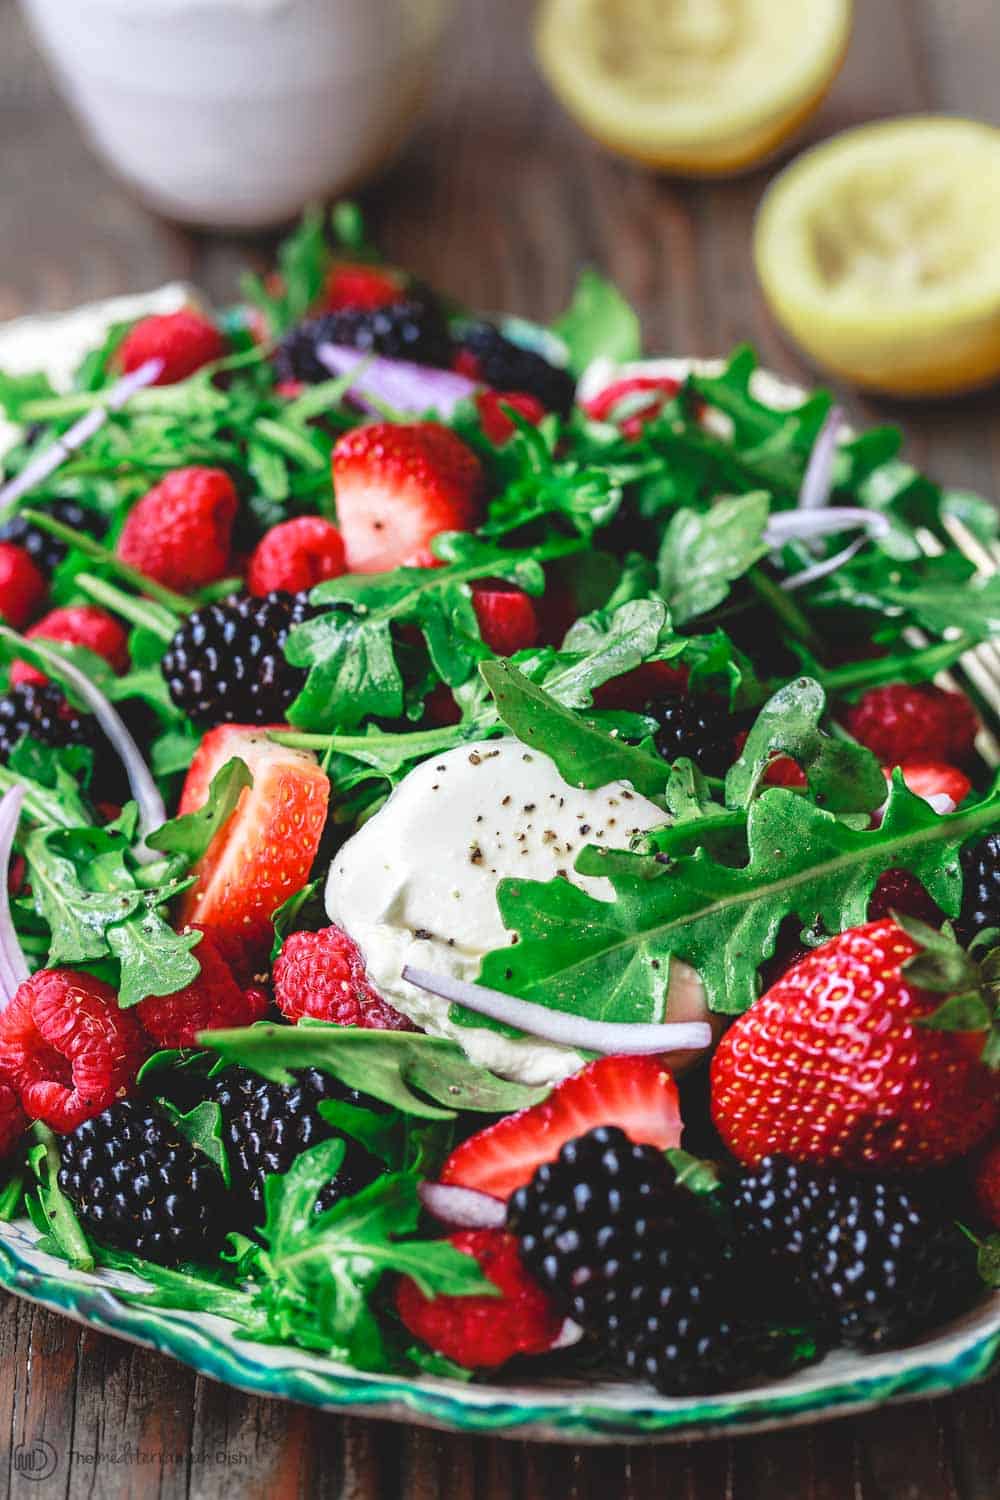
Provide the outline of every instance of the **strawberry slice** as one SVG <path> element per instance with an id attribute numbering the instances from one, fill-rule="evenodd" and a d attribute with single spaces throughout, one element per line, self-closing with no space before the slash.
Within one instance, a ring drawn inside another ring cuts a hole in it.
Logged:
<path id="1" fill-rule="evenodd" d="M 436 423 L 375 423 L 350 430 L 339 439 L 333 453 L 333 477 L 338 516 L 349 571 L 367 573 L 387 571 L 401 565 L 434 566 L 436 561 L 429 549 L 430 540 L 442 531 L 469 530 L 478 518 L 484 481 L 479 459 L 452 431 Z"/>
<path id="2" fill-rule="evenodd" d="M 538 642 L 540 626 L 533 600 L 522 590 L 501 580 L 489 580 L 472 586 L 472 599 L 482 638 L 485 644 L 498 655 L 506 656 L 520 650 L 532 648 Z"/>
<path id="3" fill-rule="evenodd" d="M 241 973 L 265 960 L 273 935 L 271 918 L 276 908 L 307 883 L 325 823 L 330 783 L 312 754 L 278 745 L 268 739 L 266 728 L 225 724 L 207 733 L 190 768 L 179 806 L 180 814 L 193 812 L 205 802 L 213 775 L 232 758 L 242 759 L 251 771 L 254 785 L 244 790 L 231 817 L 215 836 L 194 870 L 196 881 L 181 897 L 178 915 L 179 924 L 198 925 L 207 932 Z"/>
<path id="4" fill-rule="evenodd" d="M 965 799 L 972 789 L 972 783 L 966 775 L 956 767 L 944 762 L 926 760 L 902 762 L 900 769 L 904 782 L 910 791 L 926 800 L 946 798 L 957 808 Z M 891 781 L 892 770 L 886 769 L 886 781 Z"/>
<path id="5" fill-rule="evenodd" d="M 538 1166 L 555 1158 L 564 1144 L 600 1125 L 618 1125 L 632 1141 L 665 1149 L 680 1144 L 682 1125 L 677 1087 L 672 1074 L 654 1057 L 619 1055 L 600 1058 L 558 1085 L 543 1102 L 506 1117 L 469 1138 L 451 1153 L 440 1175 L 441 1182 L 472 1188 L 505 1200 L 517 1188 L 529 1182 Z"/>

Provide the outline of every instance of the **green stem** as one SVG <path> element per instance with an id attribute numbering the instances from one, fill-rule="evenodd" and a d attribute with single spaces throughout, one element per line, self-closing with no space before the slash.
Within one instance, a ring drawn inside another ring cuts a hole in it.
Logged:
<path id="1" fill-rule="evenodd" d="M 411 746 L 414 755 L 447 749 L 461 742 L 461 724 L 431 730 L 394 734 L 348 736 L 308 732 L 270 731 L 267 738 L 273 742 L 291 748 L 326 751 L 330 750 L 364 759 L 382 742 L 396 750 Z M 476 725 L 468 727 L 478 733 L 483 731 L 483 722 L 477 719 Z"/>
<path id="2" fill-rule="evenodd" d="M 120 577 L 177 615 L 186 616 L 198 607 L 197 601 L 176 592 L 149 578 L 137 569 L 124 562 L 114 553 L 84 533 L 75 531 L 47 514 L 27 508 L 19 513 L 28 522 L 79 551 L 92 560 L 111 569 Z"/>
<path id="3" fill-rule="evenodd" d="M 787 592 L 774 583 L 760 567 L 752 567 L 747 574 L 748 582 L 760 600 L 768 606 L 793 637 L 814 649 L 820 644 L 820 638 L 804 613 Z"/>
<path id="4" fill-rule="evenodd" d="M 964 636 L 954 641 L 940 642 L 915 651 L 904 657 L 898 655 L 847 664 L 827 671 L 814 669 L 814 674 L 828 693 L 836 695 L 898 681 L 924 681 L 949 668 L 978 643 L 972 636 Z"/>
<path id="5" fill-rule="evenodd" d="M 172 612 L 161 611 L 161 607 L 150 601 L 140 599 L 91 574 L 81 573 L 76 575 L 74 583 L 83 592 L 136 627 L 145 629 L 156 635 L 165 642 L 169 642 L 176 632 L 179 622 Z"/>

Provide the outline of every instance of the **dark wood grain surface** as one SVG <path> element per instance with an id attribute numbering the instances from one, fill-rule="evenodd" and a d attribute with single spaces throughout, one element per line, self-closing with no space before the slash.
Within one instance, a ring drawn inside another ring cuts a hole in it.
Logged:
<path id="1" fill-rule="evenodd" d="M 244 1396 L 161 1359 L 5 1297 L 0 1302 L 0 1495 L 220 1500 L 249 1497 L 361 1500 L 536 1500 L 996 1500 L 1000 1495 L 1000 1383 L 947 1399 L 782 1433 L 657 1449 L 618 1447 L 589 1451 L 461 1438 L 331 1416 Z M 578 266 L 592 261 L 614 276 L 643 314 L 649 349 L 712 355 L 750 338 L 771 366 L 800 379 L 810 374 L 769 321 L 755 284 L 749 251 L 751 222 L 767 173 L 712 187 L 661 181 L 601 154 L 559 113 L 533 70 L 527 38 L 528 0 L 465 0 L 424 125 L 400 163 L 363 195 L 371 223 L 389 253 L 473 306 L 551 317 L 563 306 Z M 233 298 L 243 265 L 267 265 L 275 241 L 194 234 L 151 217 L 96 161 L 58 100 L 11 0 L 0 0 L 0 318 L 187 277 L 219 299 Z M 945 110 L 1000 123 L 1000 8 L 994 0 L 861 0 L 848 65 L 809 134 L 814 138 L 865 119 L 908 111 Z M 1000 495 L 1000 404 L 995 392 L 917 409 L 844 397 L 858 419 L 896 419 L 906 427 L 913 457 L 948 482 Z M 12 1445 L 39 1436 L 52 1443 L 61 1458 L 53 1478 L 35 1483 L 9 1470 Z M 102 1449 L 132 1462 L 92 1461 Z"/>

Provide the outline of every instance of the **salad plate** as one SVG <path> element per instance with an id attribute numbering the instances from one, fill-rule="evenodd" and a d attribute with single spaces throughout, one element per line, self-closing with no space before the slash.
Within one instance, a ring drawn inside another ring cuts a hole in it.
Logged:
<path id="1" fill-rule="evenodd" d="M 895 431 L 850 432 L 835 404 L 763 372 L 747 349 L 726 360 L 643 359 L 635 316 L 612 287 L 590 272 L 554 327 L 447 311 L 429 288 L 377 259 L 350 207 L 310 218 L 247 304 L 211 315 L 184 286 L 0 328 L 0 851 L 9 870 L 0 937 L 0 1277 L 8 1291 L 253 1393 L 449 1430 L 571 1443 L 682 1440 L 823 1419 L 958 1389 L 993 1373 L 1000 1353 L 996 964 L 989 939 L 1000 923 L 1000 696 L 988 656 L 1000 627 L 993 505 L 940 487 L 905 463 Z"/>

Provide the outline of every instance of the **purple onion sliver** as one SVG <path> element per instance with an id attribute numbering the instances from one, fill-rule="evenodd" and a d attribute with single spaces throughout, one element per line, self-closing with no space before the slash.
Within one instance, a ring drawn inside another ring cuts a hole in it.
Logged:
<path id="1" fill-rule="evenodd" d="M 0 801 L 0 916 L 0 1010 L 6 1008 L 20 984 L 29 977 L 29 970 L 18 940 L 10 908 L 8 879 L 11 853 L 24 795 L 24 787 L 16 786 L 7 791 Z"/>
<path id="2" fill-rule="evenodd" d="M 423 1206 L 433 1217 L 449 1227 L 476 1229 L 502 1229 L 506 1222 L 506 1205 L 502 1200 L 474 1189 L 435 1182 L 423 1181 L 418 1186 L 418 1195 Z"/>
<path id="3" fill-rule="evenodd" d="M 584 1336 L 584 1331 L 582 1327 L 570 1318 L 566 1318 L 556 1340 L 551 1346 L 552 1352 L 571 1347 L 580 1342 Z"/>
<path id="4" fill-rule="evenodd" d="M 838 443 L 845 424 L 845 414 L 840 406 L 834 405 L 828 413 L 818 433 L 811 452 L 798 500 L 799 508 L 807 510 L 825 507 L 828 503 L 832 487 L 833 471 Z"/>
<path id="5" fill-rule="evenodd" d="M 129 374 L 121 378 L 111 389 L 104 405 L 93 408 L 72 425 L 69 430 L 39 454 L 9 483 L 0 488 L 0 516 L 27 493 L 46 479 L 103 426 L 110 412 L 120 410 L 137 391 L 155 382 L 164 367 L 161 359 L 151 359 Z"/>
<path id="6" fill-rule="evenodd" d="M 763 537 L 769 546 L 777 548 L 792 540 L 810 541 L 828 535 L 855 530 L 861 533 L 859 537 L 835 555 L 783 580 L 781 586 L 786 592 L 799 589 L 837 570 L 853 557 L 867 541 L 885 537 L 890 530 L 890 522 L 882 512 L 861 507 L 826 507 L 816 510 L 794 510 L 777 512 L 769 518 Z"/>
<path id="7" fill-rule="evenodd" d="M 534 1036 L 560 1045 L 607 1054 L 656 1054 L 673 1051 L 700 1051 L 710 1046 L 712 1038 L 711 1026 L 702 1022 L 672 1023 L 612 1023 L 595 1021 L 517 998 L 489 988 L 406 966 L 401 974 L 403 979 L 421 989 Z"/>
<path id="8" fill-rule="evenodd" d="M 323 343 L 317 347 L 317 357 L 333 376 L 345 376 L 358 366 L 363 366 L 356 384 L 351 387 L 349 395 L 363 406 L 368 395 L 373 401 L 383 403 L 406 415 L 419 415 L 433 408 L 441 417 L 450 417 L 460 402 L 474 395 L 479 386 L 461 374 L 406 361 L 377 356 L 346 347 Z M 368 405 L 368 409 L 378 414 L 377 407 Z"/>

